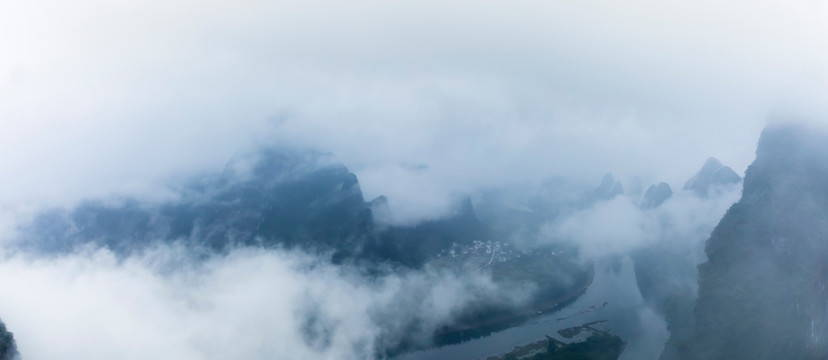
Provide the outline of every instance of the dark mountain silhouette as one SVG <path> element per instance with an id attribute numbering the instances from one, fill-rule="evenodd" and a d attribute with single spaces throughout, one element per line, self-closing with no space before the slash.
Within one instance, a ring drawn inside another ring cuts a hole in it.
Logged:
<path id="1" fill-rule="evenodd" d="M 624 193 L 623 187 L 620 182 L 615 180 L 612 174 L 608 173 L 602 178 L 600 186 L 595 190 L 593 195 L 593 199 L 597 201 L 601 201 L 610 200 Z"/>
<path id="2" fill-rule="evenodd" d="M 692 337 L 679 345 L 677 357 L 684 359 L 828 359 L 828 246 L 828 134 L 798 125 L 775 125 L 767 128 L 760 137 L 755 162 L 747 169 L 742 199 L 731 207 L 711 235 L 706 245 L 707 262 L 699 266 L 699 292 L 694 315 L 695 321 Z"/>
<path id="3" fill-rule="evenodd" d="M 661 182 L 656 185 L 651 185 L 647 190 L 645 194 L 641 204 L 641 208 L 646 210 L 647 209 L 656 208 L 673 195 L 673 192 L 670 186 L 667 183 Z"/>
<path id="4" fill-rule="evenodd" d="M 178 199 L 157 204 L 128 199 L 118 202 L 88 201 L 73 209 L 55 209 L 39 215 L 23 231 L 22 247 L 47 252 L 66 252 L 86 244 L 106 247 L 121 255 L 140 250 L 153 243 L 176 241 L 214 251 L 224 251 L 234 246 L 295 247 L 322 252 L 332 252 L 333 260 L 359 259 L 419 266 L 430 256 L 456 242 L 463 243 L 486 238 L 488 229 L 476 219 L 470 201 L 465 201 L 454 216 L 407 227 L 392 227 L 378 226 L 373 211 L 388 212 L 388 200 L 382 197 L 369 203 L 364 200 L 357 178 L 342 165 L 333 163 L 324 153 L 266 149 L 253 159 L 231 163 L 223 173 L 203 176 L 180 187 Z"/>
<path id="5" fill-rule="evenodd" d="M 6 327 L 4 323 L 0 320 L 0 360 L 14 360 L 19 358 L 19 356 L 14 338 L 13 333 L 9 332 Z"/>

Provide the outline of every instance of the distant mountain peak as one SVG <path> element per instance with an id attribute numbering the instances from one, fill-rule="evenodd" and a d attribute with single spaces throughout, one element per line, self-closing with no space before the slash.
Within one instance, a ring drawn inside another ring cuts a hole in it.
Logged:
<path id="1" fill-rule="evenodd" d="M 724 166 L 718 159 L 714 157 L 709 157 L 705 162 L 702 168 L 702 171 L 715 171 Z"/>
<path id="2" fill-rule="evenodd" d="M 722 164 L 718 159 L 712 157 L 707 159 L 701 169 L 690 179 L 686 182 L 683 189 L 692 191 L 702 197 L 706 197 L 713 188 L 716 187 L 731 184 L 736 184 L 742 181 L 742 177 L 729 167 Z"/>
<path id="3" fill-rule="evenodd" d="M 615 180 L 615 179 L 611 173 L 608 173 L 603 176 L 600 186 L 594 191 L 594 196 L 593 196 L 595 200 L 610 200 L 616 197 L 616 196 L 624 194 L 623 186 L 620 182 Z"/>
<path id="4" fill-rule="evenodd" d="M 642 209 L 648 209 L 655 208 L 661 205 L 661 204 L 672 196 L 673 192 L 671 188 L 668 183 L 662 182 L 650 186 L 646 192 L 643 200 L 641 206 Z"/>

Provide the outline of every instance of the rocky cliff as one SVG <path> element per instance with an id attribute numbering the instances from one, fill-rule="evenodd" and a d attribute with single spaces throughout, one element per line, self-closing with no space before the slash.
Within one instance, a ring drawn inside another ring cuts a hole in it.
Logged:
<path id="1" fill-rule="evenodd" d="M 754 163 L 747 169 L 742 199 L 730 208 L 712 233 L 706 245 L 707 262 L 699 266 L 699 293 L 694 313 L 695 323 L 692 337 L 679 346 L 679 357 L 685 359 L 828 359 L 828 206 L 828 133 L 797 125 L 769 126 L 761 135 Z"/>

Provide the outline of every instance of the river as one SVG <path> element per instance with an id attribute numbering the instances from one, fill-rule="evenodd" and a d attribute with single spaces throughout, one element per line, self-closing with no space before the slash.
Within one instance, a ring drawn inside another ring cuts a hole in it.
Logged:
<path id="1" fill-rule="evenodd" d="M 533 318 L 520 325 L 480 338 L 452 345 L 404 354 L 393 359 L 397 360 L 463 360 L 484 359 L 489 356 L 505 353 L 517 346 L 543 339 L 545 335 L 551 336 L 564 341 L 571 341 L 561 337 L 556 331 L 595 321 L 607 321 L 593 327 L 609 331 L 623 339 L 627 344 L 620 360 L 645 360 L 658 358 L 669 335 L 664 319 L 644 304 L 638 289 L 631 259 L 627 257 L 613 261 L 607 260 L 596 261 L 595 276 L 591 285 L 577 300 L 558 311 Z"/>

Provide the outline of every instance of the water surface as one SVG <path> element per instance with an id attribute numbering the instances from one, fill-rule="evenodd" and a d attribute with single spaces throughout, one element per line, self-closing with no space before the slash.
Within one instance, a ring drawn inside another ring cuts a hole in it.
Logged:
<path id="1" fill-rule="evenodd" d="M 669 335 L 664 319 L 644 304 L 638 289 L 631 260 L 627 257 L 619 261 L 597 261 L 595 276 L 592 284 L 577 300 L 557 312 L 541 315 L 520 325 L 479 338 L 453 345 L 405 354 L 394 358 L 396 360 L 450 360 L 478 359 L 507 352 L 518 346 L 543 339 L 547 335 L 566 342 L 570 341 L 559 335 L 558 330 L 581 325 L 589 322 L 606 320 L 606 322 L 593 326 L 620 336 L 627 344 L 620 360 L 638 360 L 657 359 Z"/>

